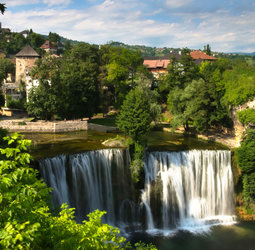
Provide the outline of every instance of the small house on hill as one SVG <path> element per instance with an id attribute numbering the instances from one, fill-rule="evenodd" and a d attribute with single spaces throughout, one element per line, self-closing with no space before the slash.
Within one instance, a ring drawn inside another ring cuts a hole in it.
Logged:
<path id="1" fill-rule="evenodd" d="M 195 51 L 190 52 L 191 57 L 192 57 L 196 64 L 201 64 L 201 62 L 210 61 L 214 61 L 218 59 L 212 56 L 208 55 L 205 53 L 199 50 L 197 50 Z"/>
<path id="2" fill-rule="evenodd" d="M 29 30 L 24 30 L 21 32 L 19 33 L 25 37 L 23 38 L 27 38 L 28 37 L 30 33 Z"/>
<path id="3" fill-rule="evenodd" d="M 57 51 L 57 47 L 48 40 L 40 47 L 40 48 L 51 54 L 55 54 Z"/>
<path id="4" fill-rule="evenodd" d="M 148 69 L 149 71 L 153 73 L 154 77 L 157 78 L 161 75 L 163 74 L 167 74 L 167 67 L 170 62 L 170 61 L 173 56 L 178 60 L 179 60 L 181 56 L 179 54 L 175 53 L 171 53 L 164 56 L 158 57 L 144 57 L 144 60 L 143 65 L 145 65 Z"/>
<path id="5" fill-rule="evenodd" d="M 148 70 L 152 72 L 155 78 L 157 78 L 162 74 L 167 74 L 167 67 L 170 62 L 172 57 L 174 56 L 175 57 L 177 61 L 179 61 L 181 57 L 181 53 L 177 54 L 178 53 L 172 53 L 162 57 L 144 57 L 144 60 L 143 65 L 145 65 L 148 69 Z M 218 59 L 216 57 L 210 56 L 203 52 L 199 50 L 194 51 L 190 52 L 191 57 L 192 57 L 196 64 L 201 64 L 202 62 L 209 61 L 214 61 Z"/>

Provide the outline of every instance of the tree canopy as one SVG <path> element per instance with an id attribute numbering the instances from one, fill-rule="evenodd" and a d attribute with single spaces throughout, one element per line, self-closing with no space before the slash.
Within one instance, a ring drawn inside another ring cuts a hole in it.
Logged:
<path id="1" fill-rule="evenodd" d="M 98 74 L 99 70 L 98 57 L 98 49 L 96 46 L 83 43 L 76 46 L 60 60 L 52 57 L 45 57 L 38 61 L 37 66 L 33 69 L 32 74 L 35 79 L 39 79 L 39 87 L 34 87 L 29 95 L 29 101 L 27 105 L 29 113 L 45 119 L 49 118 L 55 115 L 63 119 L 70 119 L 86 117 L 91 117 L 96 112 L 100 102 L 99 99 L 99 87 Z"/>

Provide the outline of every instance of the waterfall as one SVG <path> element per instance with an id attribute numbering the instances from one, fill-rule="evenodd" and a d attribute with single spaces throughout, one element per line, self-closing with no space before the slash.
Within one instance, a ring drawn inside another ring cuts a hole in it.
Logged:
<path id="1" fill-rule="evenodd" d="M 154 152 L 149 154 L 145 163 L 145 187 L 142 194 L 142 201 L 146 207 L 147 225 L 148 230 L 159 228 L 166 230 L 173 228 L 190 229 L 199 228 L 209 224 L 234 222 L 234 208 L 233 199 L 234 201 L 233 179 L 231 167 L 231 155 L 230 151 L 225 151 L 193 150 L 184 152 Z M 162 188 L 161 192 L 160 203 L 161 216 L 157 216 L 156 210 L 150 209 L 153 207 L 152 190 L 156 183 L 161 183 Z"/>
<path id="2" fill-rule="evenodd" d="M 147 153 L 144 162 L 144 189 L 136 193 L 132 184 L 129 166 L 130 162 L 128 151 L 119 149 L 104 149 L 67 156 L 62 155 L 53 158 L 40 160 L 40 172 L 47 185 L 53 188 L 52 194 L 53 204 L 57 209 L 62 203 L 66 203 L 71 207 L 75 207 L 77 221 L 80 222 L 86 218 L 86 214 L 98 209 L 107 211 L 107 214 L 103 217 L 103 221 L 126 231 L 144 229 L 150 232 L 161 230 L 166 231 L 179 229 L 192 230 L 210 225 L 220 224 L 234 221 L 233 190 L 233 178 L 231 168 L 231 151 L 223 151 L 197 150 L 178 152 L 153 152 Z"/>
<path id="3" fill-rule="evenodd" d="M 68 157 L 64 156 L 58 156 L 53 158 L 40 160 L 39 162 L 41 175 L 48 186 L 53 188 L 52 194 L 54 207 L 58 208 L 61 204 L 66 203 L 70 206 L 75 208 L 76 221 L 80 222 L 85 219 L 87 214 L 97 209 L 107 211 L 107 214 L 104 216 L 103 221 L 112 225 L 117 225 L 118 212 L 124 214 L 118 209 L 121 205 L 125 210 L 125 205 L 119 204 L 123 194 L 125 198 L 129 198 L 129 192 L 130 186 L 128 179 L 129 174 L 126 172 L 124 166 L 130 164 L 129 155 L 123 153 L 123 150 L 117 149 L 111 149 L 109 150 L 103 150 L 91 151 L 79 154 L 72 155 Z"/>

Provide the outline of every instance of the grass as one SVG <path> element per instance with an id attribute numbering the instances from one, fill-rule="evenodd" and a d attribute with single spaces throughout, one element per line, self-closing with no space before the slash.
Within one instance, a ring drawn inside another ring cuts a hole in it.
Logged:
<path id="1" fill-rule="evenodd" d="M 105 117 L 93 118 L 93 119 L 89 121 L 89 123 L 93 123 L 95 124 L 107 126 L 116 127 L 116 116 L 107 116 L 109 117 Z"/>

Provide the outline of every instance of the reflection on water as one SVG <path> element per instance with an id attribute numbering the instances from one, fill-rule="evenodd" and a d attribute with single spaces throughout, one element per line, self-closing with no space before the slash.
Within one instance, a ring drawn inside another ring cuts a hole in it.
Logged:
<path id="1" fill-rule="evenodd" d="M 231 226 L 216 226 L 206 233 L 196 234 L 186 231 L 176 231 L 167 237 L 157 236 L 156 235 L 152 236 L 148 234 L 137 233 L 130 238 L 131 242 L 136 242 L 141 240 L 147 243 L 151 242 L 155 245 L 161 250 L 255 250 L 255 223 L 242 222 Z"/>
<path id="2" fill-rule="evenodd" d="M 25 138 L 32 140 L 33 146 L 31 150 L 31 154 L 36 158 L 40 158 L 51 157 L 61 154 L 70 154 L 99 149 L 108 148 L 101 143 L 109 138 L 113 138 L 118 135 L 115 133 L 105 133 L 93 131 L 75 131 L 77 132 L 59 133 L 25 133 Z M 190 136 L 185 136 L 182 134 L 174 134 L 167 132 L 160 132 L 154 131 L 149 134 L 148 138 L 149 150 L 152 151 L 178 151 L 194 149 L 227 149 L 226 147 L 220 144 L 213 142 L 203 140 Z"/>

